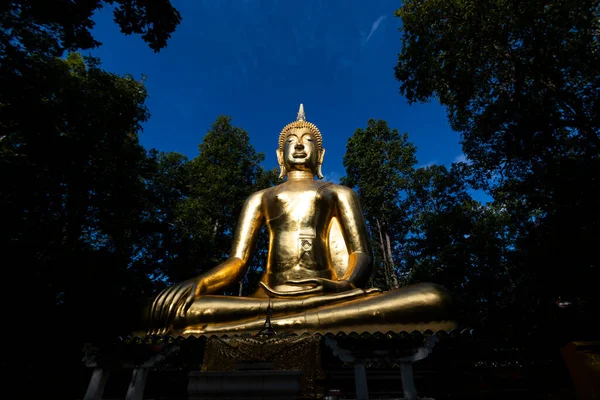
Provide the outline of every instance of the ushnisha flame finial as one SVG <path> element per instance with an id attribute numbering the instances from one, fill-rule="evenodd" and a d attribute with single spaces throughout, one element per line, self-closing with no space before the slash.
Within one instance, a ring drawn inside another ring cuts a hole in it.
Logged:
<path id="1" fill-rule="evenodd" d="M 301 103 L 299 107 L 299 110 L 297 116 L 297 121 L 306 121 L 306 117 L 303 104 Z"/>

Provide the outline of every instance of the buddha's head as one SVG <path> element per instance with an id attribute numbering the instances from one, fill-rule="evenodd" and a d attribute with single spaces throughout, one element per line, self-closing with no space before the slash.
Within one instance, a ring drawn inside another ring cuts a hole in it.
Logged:
<path id="1" fill-rule="evenodd" d="M 302 171 L 310 171 L 313 175 L 317 175 L 319 179 L 323 178 L 321 168 L 325 152 L 325 150 L 322 146 L 322 137 L 318 128 L 313 124 L 306 121 L 303 105 L 301 103 L 298 115 L 297 120 L 285 126 L 281 132 L 279 138 L 279 147 L 277 151 L 277 156 L 280 169 L 280 178 L 284 178 L 287 172 L 295 170 Z"/>

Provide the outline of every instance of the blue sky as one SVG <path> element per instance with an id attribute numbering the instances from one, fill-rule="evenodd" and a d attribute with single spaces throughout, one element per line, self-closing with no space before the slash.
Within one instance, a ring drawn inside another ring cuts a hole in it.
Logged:
<path id="1" fill-rule="evenodd" d="M 121 74 L 129 73 L 138 78 L 145 73 L 150 97 L 146 103 L 152 115 L 145 125 L 141 140 L 143 145 L 165 151 L 178 151 L 192 158 L 198 154 L 197 146 L 219 114 L 231 115 L 233 124 L 248 131 L 255 149 L 266 154 L 265 168 L 276 167 L 275 151 L 280 130 L 295 118 L 300 103 L 304 104 L 308 121 L 316 124 L 323 134 L 326 153 L 323 169 L 326 179 L 336 181 L 345 174 L 342 161 L 347 141 L 357 127 L 365 127 L 368 118 L 383 119 L 401 132 L 408 132 L 410 140 L 417 145 L 419 166 L 435 163 L 448 165 L 462 157 L 458 134 L 448 127 L 445 109 L 435 102 L 410 106 L 399 93 L 393 70 L 401 45 L 399 29 L 401 21 L 393 15 L 402 1 L 376 0 L 365 1 L 307 0 L 301 2 L 288 0 L 210 0 L 171 1 L 182 15 L 182 21 L 165 48 L 156 54 L 137 36 L 124 36 L 112 21 L 112 10 L 107 6 L 95 16 L 94 37 L 104 44 L 90 54 L 100 57 L 105 70 Z"/>

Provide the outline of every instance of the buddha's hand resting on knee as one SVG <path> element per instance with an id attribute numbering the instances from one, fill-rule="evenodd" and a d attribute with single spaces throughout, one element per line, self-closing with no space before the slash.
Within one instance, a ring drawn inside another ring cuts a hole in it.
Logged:
<path id="1" fill-rule="evenodd" d="M 275 297 L 293 297 L 309 295 L 314 295 L 345 292 L 356 288 L 353 284 L 346 280 L 332 280 L 324 278 L 309 278 L 311 279 L 291 280 L 284 283 L 287 285 L 292 285 L 305 286 L 309 285 L 313 287 L 305 289 L 300 289 L 297 291 L 284 292 L 273 289 L 261 282 L 260 283 L 264 290 Z M 369 293 L 373 292 L 371 289 Z M 376 289 L 374 290 L 378 291 L 380 290 Z"/>
<path id="2" fill-rule="evenodd" d="M 185 316 L 186 312 L 197 297 L 202 291 L 200 281 L 197 277 L 189 280 L 178 283 L 162 291 L 153 302 L 149 312 L 150 328 L 149 334 L 153 334 L 157 335 L 166 334 L 172 325 L 176 318 Z"/>

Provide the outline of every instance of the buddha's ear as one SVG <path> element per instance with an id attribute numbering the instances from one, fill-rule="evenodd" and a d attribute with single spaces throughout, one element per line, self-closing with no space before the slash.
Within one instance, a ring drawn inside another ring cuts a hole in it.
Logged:
<path id="1" fill-rule="evenodd" d="M 324 158 L 325 150 L 323 147 L 318 153 L 318 158 L 317 169 L 316 173 L 318 178 L 321 179 L 323 179 L 322 169 L 322 165 Z"/>
<path id="2" fill-rule="evenodd" d="M 277 158 L 280 169 L 279 179 L 284 179 L 284 178 L 286 174 L 286 170 L 284 164 L 284 160 L 283 151 L 282 149 L 278 149 L 277 151 L 276 149 Z"/>

